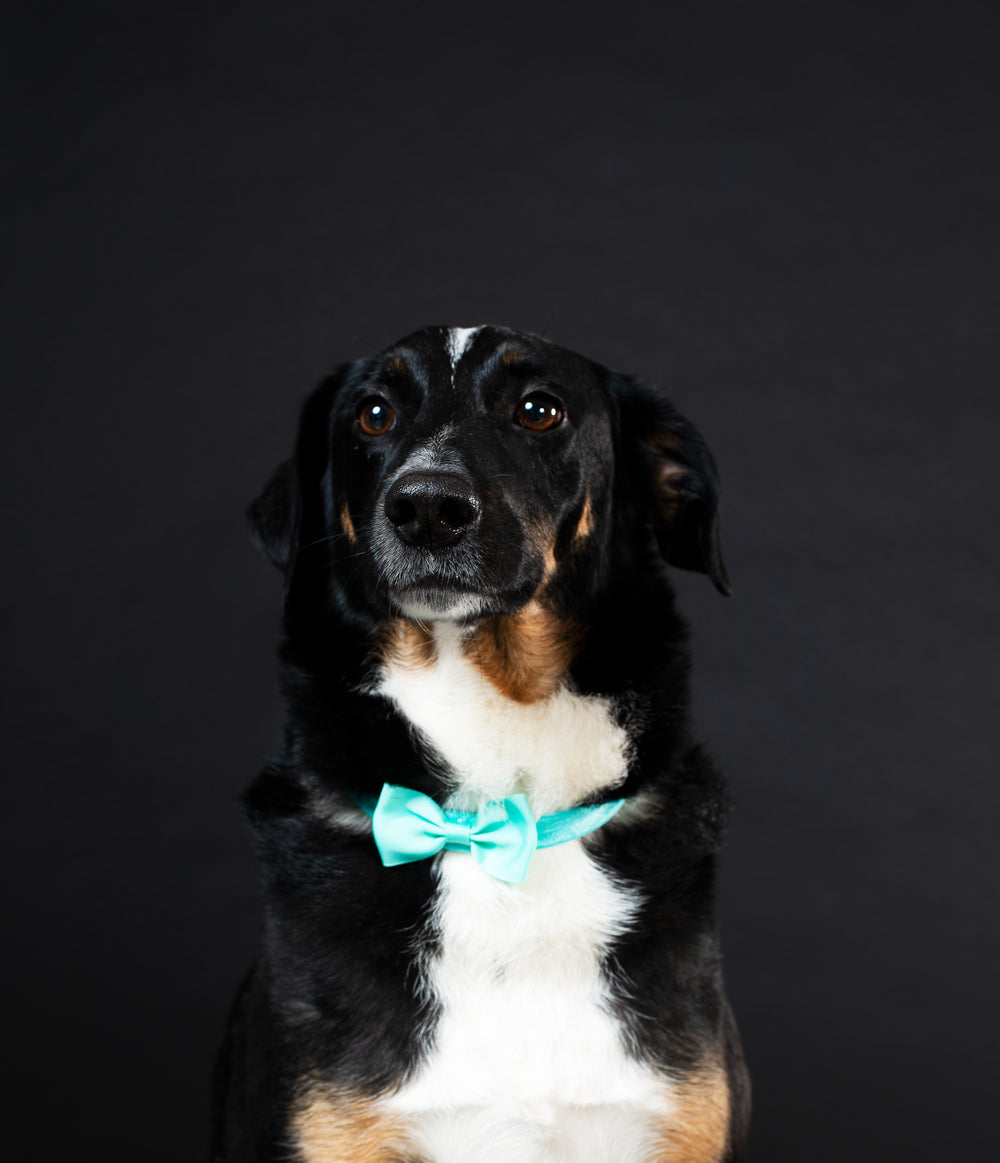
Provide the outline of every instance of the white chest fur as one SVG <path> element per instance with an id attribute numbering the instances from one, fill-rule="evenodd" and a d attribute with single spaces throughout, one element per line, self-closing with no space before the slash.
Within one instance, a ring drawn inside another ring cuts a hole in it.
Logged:
<path id="1" fill-rule="evenodd" d="M 436 1163 L 530 1163 L 554 1160 L 608 1160 L 635 1163 L 646 1158 L 655 1126 L 671 1112 L 666 1082 L 628 1054 L 621 1028 L 612 1016 L 601 961 L 612 940 L 630 926 L 639 901 L 591 860 L 579 840 L 537 852 L 524 885 L 509 885 L 489 877 L 466 853 L 444 853 L 438 860 L 439 891 L 434 907 L 439 949 L 423 967 L 423 985 L 439 1007 L 432 1048 L 418 1072 L 386 1105 L 408 1120 L 426 1157 Z M 458 781 L 452 803 L 470 807 L 483 800 L 524 791 L 537 815 L 564 808 L 594 790 L 615 785 L 625 775 L 628 740 L 606 702 L 560 690 L 543 702 L 523 706 L 503 697 L 459 654 L 460 630 L 446 626 L 437 632 L 437 664 L 419 671 L 387 671 L 380 687 L 446 759 Z"/>
<path id="2" fill-rule="evenodd" d="M 501 694 L 462 653 L 462 627 L 448 623 L 434 624 L 436 659 L 432 665 L 416 668 L 395 665 L 384 670 L 379 691 L 390 698 L 449 765 L 457 780 L 453 806 L 473 808 L 482 802 L 524 792 L 536 816 L 570 807 L 591 793 L 619 784 L 626 775 L 628 740 L 625 730 L 615 722 L 609 700 L 582 696 L 562 687 L 545 700 L 528 704 L 517 703 Z"/>
<path id="3" fill-rule="evenodd" d="M 435 906 L 440 949 L 425 967 L 425 985 L 441 1008 L 432 1049 L 418 1073 L 388 1104 L 414 1121 L 422 1146 L 437 1163 L 481 1158 L 491 1162 L 559 1159 L 575 1136 L 582 1136 L 581 1151 L 566 1158 L 632 1160 L 645 1158 L 646 1136 L 656 1119 L 670 1112 L 664 1081 L 627 1055 L 621 1031 L 609 1012 L 607 987 L 599 964 L 610 941 L 631 923 L 637 901 L 592 863 L 578 841 L 538 852 L 524 885 L 507 885 L 488 876 L 464 853 L 446 853 L 440 861 L 440 892 Z M 603 1153 L 589 1153 L 598 1135 L 610 1135 Z M 481 1154 L 471 1145 L 482 1137 Z"/>

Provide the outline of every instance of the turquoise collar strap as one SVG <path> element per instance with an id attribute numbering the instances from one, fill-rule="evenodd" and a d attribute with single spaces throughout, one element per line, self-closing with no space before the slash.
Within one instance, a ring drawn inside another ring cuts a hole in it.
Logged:
<path id="1" fill-rule="evenodd" d="M 626 804 L 624 799 L 594 806 L 573 808 L 534 819 L 523 794 L 489 803 L 476 813 L 466 813 L 441 808 L 434 800 L 420 792 L 385 783 L 377 802 L 359 798 L 357 802 L 372 819 L 373 836 L 384 867 L 390 867 L 428 858 L 443 850 L 471 852 L 475 860 L 494 877 L 514 884 L 523 882 L 536 849 L 554 846 L 583 837 L 606 823 Z"/>

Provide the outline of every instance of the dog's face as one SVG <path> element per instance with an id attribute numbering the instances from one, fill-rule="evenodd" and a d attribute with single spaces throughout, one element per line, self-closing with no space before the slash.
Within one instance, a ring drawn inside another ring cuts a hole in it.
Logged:
<path id="1" fill-rule="evenodd" d="M 332 415 L 333 458 L 340 484 L 339 516 L 355 551 L 360 551 L 368 600 L 411 618 L 463 618 L 514 611 L 532 599 L 573 544 L 591 537 L 612 485 L 612 402 L 585 360 L 527 336 L 502 335 L 495 330 L 447 331 L 418 332 L 377 358 L 338 395 Z"/>
<path id="2" fill-rule="evenodd" d="M 532 335 L 489 326 L 470 329 L 432 327 L 415 332 L 377 356 L 345 365 L 317 389 L 305 407 L 295 459 L 281 468 L 249 514 L 261 546 L 291 577 L 297 570 L 325 576 L 334 604 L 343 611 L 363 609 L 376 619 L 461 620 L 513 613 L 540 599 L 565 606 L 598 586 L 618 541 L 655 537 L 667 561 L 708 572 L 721 590 L 727 589 L 716 533 L 716 487 L 713 460 L 693 428 L 653 389 Z"/>

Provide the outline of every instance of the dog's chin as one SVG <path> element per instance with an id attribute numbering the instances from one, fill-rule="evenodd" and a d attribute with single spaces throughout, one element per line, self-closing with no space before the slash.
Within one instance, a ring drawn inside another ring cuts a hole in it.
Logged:
<path id="1" fill-rule="evenodd" d="M 482 594 L 445 589 L 414 587 L 392 593 L 389 598 L 395 610 L 404 617 L 413 621 L 426 622 L 435 621 L 468 622 L 488 612 L 488 599 Z"/>

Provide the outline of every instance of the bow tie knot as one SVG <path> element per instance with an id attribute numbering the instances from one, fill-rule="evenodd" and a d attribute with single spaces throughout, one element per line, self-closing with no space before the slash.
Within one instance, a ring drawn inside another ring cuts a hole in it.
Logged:
<path id="1" fill-rule="evenodd" d="M 374 838 L 384 866 L 390 867 L 427 858 L 443 850 L 471 852 L 475 860 L 494 877 L 512 883 L 522 883 L 537 846 L 537 828 L 525 797 L 520 794 L 489 803 L 477 813 L 462 813 L 443 809 L 431 798 L 415 790 L 385 784 L 372 814 Z"/>

